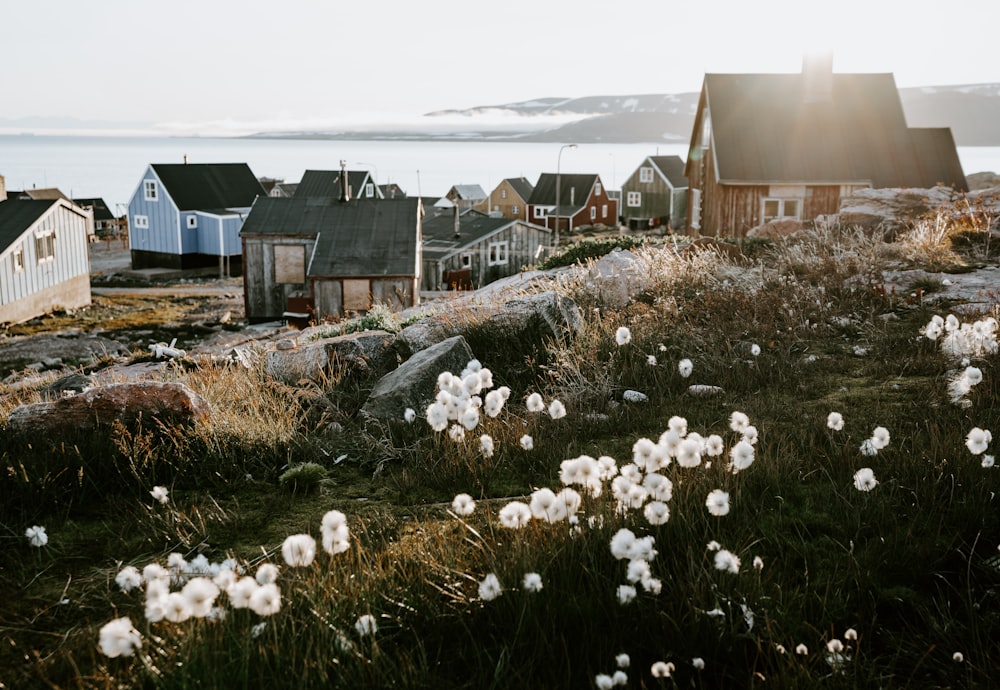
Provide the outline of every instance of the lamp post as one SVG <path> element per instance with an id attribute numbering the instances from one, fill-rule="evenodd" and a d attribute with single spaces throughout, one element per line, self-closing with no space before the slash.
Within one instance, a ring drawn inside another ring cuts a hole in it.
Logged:
<path id="1" fill-rule="evenodd" d="M 560 180 L 561 168 L 561 155 L 566 148 L 574 149 L 578 148 L 576 144 L 566 144 L 560 147 L 559 153 L 557 159 L 556 192 L 555 207 L 556 213 L 556 217 L 554 241 L 555 248 L 558 249 L 559 243 L 560 221 L 560 211 L 561 191 Z"/>
<path id="2" fill-rule="evenodd" d="M 377 199 L 379 193 L 377 181 L 378 175 L 378 169 L 374 164 L 362 162 L 356 162 L 355 165 L 364 165 L 373 168 L 374 172 L 373 180 L 374 192 L 374 198 Z"/>

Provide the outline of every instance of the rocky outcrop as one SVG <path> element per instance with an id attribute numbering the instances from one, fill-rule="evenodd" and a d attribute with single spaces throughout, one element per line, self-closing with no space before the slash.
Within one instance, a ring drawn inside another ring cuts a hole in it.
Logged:
<path id="1" fill-rule="evenodd" d="M 79 432 L 109 427 L 118 421 L 131 429 L 142 425 L 150 427 L 159 422 L 170 425 L 188 425 L 208 419 L 211 411 L 210 404 L 182 383 L 137 382 L 116 384 L 89 389 L 81 393 L 53 401 L 20 405 L 11 411 L 8 421 L 8 430 L 18 433 L 27 433 L 57 437 Z"/>
<path id="2" fill-rule="evenodd" d="M 879 227 L 890 229 L 899 227 L 939 209 L 951 209 L 957 196 L 952 189 L 944 187 L 936 187 L 929 189 L 862 189 L 842 198 L 839 214 L 826 217 L 827 221 L 839 222 L 844 225 L 873 229 Z"/>
<path id="3" fill-rule="evenodd" d="M 594 262 L 587 276 L 587 284 L 593 294 L 605 308 L 621 308 L 627 305 L 634 295 L 645 289 L 651 282 L 648 266 L 640 257 L 628 250 L 618 250 L 610 253 Z"/>
<path id="4" fill-rule="evenodd" d="M 347 368 L 357 371 L 367 371 L 379 367 L 388 355 L 393 336 L 386 331 L 377 330 L 359 332 L 297 344 L 287 349 L 280 348 L 267 351 L 265 362 L 265 372 L 270 376 L 292 386 L 303 380 L 318 381 L 335 374 L 339 368 Z"/>
<path id="5" fill-rule="evenodd" d="M 433 400 L 436 393 L 438 376 L 445 371 L 460 373 L 474 356 L 468 344 L 462 336 L 455 336 L 419 351 L 377 382 L 361 411 L 364 416 L 385 420 L 394 419 L 401 420 L 407 407 L 421 411 Z"/>

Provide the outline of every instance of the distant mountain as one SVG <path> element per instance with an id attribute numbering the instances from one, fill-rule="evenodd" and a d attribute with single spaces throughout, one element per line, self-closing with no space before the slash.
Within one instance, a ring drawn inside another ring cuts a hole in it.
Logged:
<path id="1" fill-rule="evenodd" d="M 392 129 L 359 131 L 262 133 L 253 136 L 350 139 L 464 140 L 475 137 L 499 141 L 604 143 L 684 143 L 690 140 L 699 92 L 570 98 L 548 97 L 513 103 L 436 111 L 425 114 L 418 123 Z M 908 123 L 911 127 L 950 127 L 958 146 L 1000 146 L 1000 84 L 906 88 L 899 90 Z"/>

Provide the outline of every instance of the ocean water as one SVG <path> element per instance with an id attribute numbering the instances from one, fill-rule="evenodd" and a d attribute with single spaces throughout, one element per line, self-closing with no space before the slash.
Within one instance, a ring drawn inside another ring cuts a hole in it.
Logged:
<path id="1" fill-rule="evenodd" d="M 617 189 L 648 155 L 686 155 L 686 144 L 581 144 L 575 149 L 562 149 L 561 144 L 509 143 L 474 141 L 357 141 L 206 138 L 119 137 L 0 135 L 0 175 L 5 176 L 7 189 L 57 187 L 73 198 L 102 197 L 116 215 L 123 213 L 148 163 L 181 163 L 186 155 L 190 163 L 246 162 L 254 174 L 297 183 L 306 169 L 338 170 L 343 159 L 350 169 L 370 169 L 379 184 L 395 182 L 409 195 L 442 196 L 455 184 L 480 184 L 488 193 L 504 178 L 525 176 L 533 185 L 543 172 L 576 173 L 597 173 L 610 189 Z"/>
<path id="2" fill-rule="evenodd" d="M 297 183 L 306 169 L 338 169 L 343 159 L 351 169 L 371 169 L 379 184 L 395 181 L 408 195 L 441 196 L 454 184 L 479 184 L 489 193 L 503 178 L 524 176 L 534 184 L 542 172 L 555 172 L 558 164 L 563 173 L 597 173 L 610 189 L 617 189 L 648 155 L 686 155 L 687 144 L 581 144 L 573 150 L 556 143 L 506 143 L 483 141 L 360 141 L 139 137 L 0 135 L 0 175 L 5 176 L 7 189 L 58 187 L 69 196 L 79 198 L 102 197 L 114 213 L 121 215 L 149 163 L 182 163 L 185 155 L 191 163 L 247 162 L 254 174 Z M 982 171 L 1000 172 L 1000 147 L 958 147 L 965 174 Z"/>

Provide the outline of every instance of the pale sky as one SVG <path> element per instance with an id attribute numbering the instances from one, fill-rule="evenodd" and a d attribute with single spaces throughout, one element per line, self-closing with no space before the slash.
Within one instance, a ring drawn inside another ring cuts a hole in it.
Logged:
<path id="1" fill-rule="evenodd" d="M 995 38 L 1000 19 L 998 0 L 840 0 L 831 3 L 808 0 L 507 0 L 487 3 L 468 0 L 180 0 L 158 3 L 141 0 L 51 0 L 41 3 L 5 3 L 0 13 L 0 51 L 4 65 L 0 104 L 0 119 L 33 116 L 148 122 L 193 131 L 229 126 L 252 129 L 324 127 L 341 123 L 408 120 L 432 110 L 502 104 L 550 96 L 572 97 L 698 91 L 705 72 L 794 72 L 800 69 L 804 51 L 833 51 L 835 72 L 893 72 L 899 87 L 1000 82 L 1000 67 Z"/>

